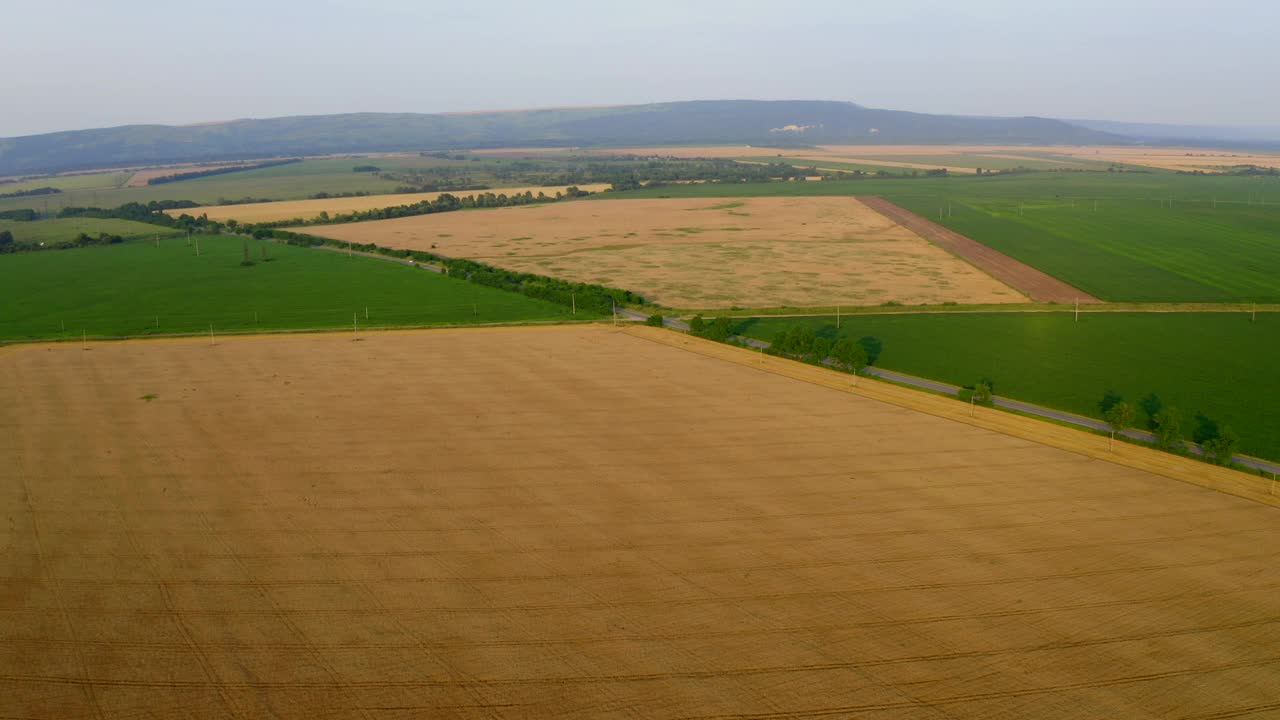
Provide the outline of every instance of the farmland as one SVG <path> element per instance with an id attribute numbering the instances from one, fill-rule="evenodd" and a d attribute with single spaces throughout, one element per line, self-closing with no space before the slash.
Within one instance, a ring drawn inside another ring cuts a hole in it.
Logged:
<path id="1" fill-rule="evenodd" d="M 627 288 L 668 307 L 799 306 L 822 304 L 939 303 L 949 301 L 972 303 L 1026 301 L 1022 295 L 912 234 L 852 198 L 728 198 L 723 202 L 676 200 L 608 200 L 430 215 L 390 220 L 308 228 L 309 232 L 336 239 L 476 259 L 501 267 Z"/>
<path id="2" fill-rule="evenodd" d="M 0 256 L 0 339 L 96 336 L 204 332 L 212 325 L 217 332 L 304 328 L 351 328 L 354 319 L 361 325 L 403 325 L 569 319 L 570 308 L 449 278 L 387 261 L 268 243 L 249 242 L 251 267 L 242 267 L 244 240 L 226 236 L 194 237 L 200 253 L 182 237 L 159 240 L 159 246 L 141 240 L 110 246 Z M 580 311 L 578 319 L 591 317 Z"/>
<path id="3" fill-rule="evenodd" d="M 976 145 L 821 145 L 798 152 L 794 149 L 722 145 L 724 146 L 627 148 L 596 151 L 611 154 L 637 154 L 688 158 L 707 157 L 764 159 L 764 151 L 774 158 L 805 164 L 836 166 L 841 163 L 887 167 L 926 169 L 945 167 L 964 173 L 972 173 L 978 168 L 989 170 L 1004 170 L 1021 167 L 1031 169 L 1105 169 L 1110 165 L 1171 170 L 1218 172 L 1234 166 L 1280 167 L 1280 153 L 1181 147 Z"/>
<path id="4" fill-rule="evenodd" d="M 0 466 L 10 474 L 0 504 L 6 524 L 0 649 L 0 715 L 29 718 L 101 716 L 200 717 L 528 717 L 821 715 L 967 719 L 1216 716 L 1267 711 L 1279 691 L 1278 509 L 1089 456 L 776 374 L 603 327 L 386 333 L 356 343 L 341 335 L 158 341 L 0 349 Z"/>
<path id="5" fill-rule="evenodd" d="M 1162 302 L 1270 302 L 1280 299 L 1280 178 L 1190 176 L 1165 173 L 1045 173 L 991 177 L 898 179 L 839 182 L 669 186 L 629 192 L 626 197 L 751 197 L 759 195 L 811 196 L 849 194 L 878 195 L 1107 301 Z"/>
<path id="6" fill-rule="evenodd" d="M 7 230 L 11 232 L 18 243 L 54 243 L 72 240 L 82 233 L 97 237 L 101 232 L 126 238 L 152 237 L 158 235 L 169 235 L 173 230 L 148 224 L 116 219 L 78 218 L 57 219 L 28 221 L 11 221 L 0 219 L 0 231 Z"/>
<path id="7" fill-rule="evenodd" d="M 1083 313 L 1078 323 L 1065 313 L 924 314 L 844 317 L 838 335 L 855 338 L 871 336 L 881 339 L 885 351 L 876 364 L 882 367 L 960 385 L 971 384 L 985 377 L 994 380 L 997 394 L 1088 416 L 1100 417 L 1099 402 L 1105 392 L 1112 389 L 1134 403 L 1152 392 L 1183 413 L 1182 426 L 1190 438 L 1198 412 L 1233 428 L 1242 438 L 1242 452 L 1280 461 L 1280 416 L 1272 410 L 1280 404 L 1280 389 L 1275 382 L 1272 361 L 1280 352 L 1280 315 L 1259 312 L 1255 323 L 1245 313 Z M 816 318 L 774 318 L 743 321 L 738 329 L 750 336 L 770 341 L 781 330 L 801 323 L 826 334 L 835 334 L 835 317 Z"/>
<path id="8" fill-rule="evenodd" d="M 170 211 L 170 215 L 190 214 L 194 216 L 205 215 L 211 220 L 220 221 L 234 219 L 242 223 L 257 223 L 293 220 L 313 220 L 323 212 L 331 215 L 431 201 L 446 193 L 434 192 L 301 200 L 180 209 Z M 536 195 L 541 192 L 551 197 L 566 190 L 569 186 L 527 186 L 474 191 L 456 190 L 447 193 L 459 198 L 467 197 L 486 192 L 511 195 L 530 192 Z M 609 188 L 606 184 L 581 185 L 579 189 L 588 192 L 598 192 Z"/>

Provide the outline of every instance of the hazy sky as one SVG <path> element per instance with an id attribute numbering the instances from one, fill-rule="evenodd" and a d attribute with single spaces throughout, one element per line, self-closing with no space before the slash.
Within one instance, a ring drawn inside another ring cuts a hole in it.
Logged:
<path id="1" fill-rule="evenodd" d="M 723 98 L 848 100 L 875 107 L 961 114 L 1030 115 L 1158 122 L 1280 125 L 1280 51 L 1275 49 L 1280 7 L 1276 0 L 1082 0 L 947 0 L 812 0 L 800 2 L 707 0 L 580 1 L 240 0 L 196 3 L 143 0 L 48 1 L 0 4 L 0 136 L 135 123 L 188 123 L 236 118 L 366 111 L 430 112 Z"/>

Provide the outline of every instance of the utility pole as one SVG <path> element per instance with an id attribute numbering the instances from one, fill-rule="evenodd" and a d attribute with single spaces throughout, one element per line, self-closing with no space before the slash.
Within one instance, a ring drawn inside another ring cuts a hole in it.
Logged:
<path id="1" fill-rule="evenodd" d="M 840 306 L 837 306 L 836 311 L 837 309 L 837 329 L 841 328 L 841 319 Z"/>
<path id="2" fill-rule="evenodd" d="M 571 314 L 576 316 L 576 293 L 571 293 Z"/>
<path id="3" fill-rule="evenodd" d="M 1075 317 L 1074 321 L 1078 324 L 1079 314 L 1079 301 L 1077 297 L 1075 300 Z"/>

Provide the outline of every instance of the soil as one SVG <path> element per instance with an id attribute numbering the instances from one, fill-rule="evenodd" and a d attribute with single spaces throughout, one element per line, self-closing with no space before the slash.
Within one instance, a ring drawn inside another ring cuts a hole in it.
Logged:
<path id="1" fill-rule="evenodd" d="M 961 258 L 1034 300 L 1045 302 L 1096 304 L 1102 301 L 1039 270 L 939 224 L 933 222 L 879 197 L 865 196 L 860 198 L 863 203 L 947 251 Z"/>

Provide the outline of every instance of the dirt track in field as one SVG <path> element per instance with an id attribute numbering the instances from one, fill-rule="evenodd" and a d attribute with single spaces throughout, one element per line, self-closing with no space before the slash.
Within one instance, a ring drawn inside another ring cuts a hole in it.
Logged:
<path id="1" fill-rule="evenodd" d="M 758 198 L 596 200 L 459 213 L 444 213 L 381 221 L 311 227 L 308 232 L 345 241 L 370 242 L 386 247 L 433 251 L 445 256 L 475 259 L 505 268 L 626 288 L 668 307 L 697 308 L 857 305 L 943 303 L 1006 303 L 1026 301 L 1019 293 L 849 197 L 766 197 Z"/>
<path id="2" fill-rule="evenodd" d="M 864 204 L 949 252 L 967 261 L 1002 282 L 1035 300 L 1045 302 L 1096 304 L 1102 301 L 1064 282 L 981 243 L 924 218 L 882 198 L 871 196 L 859 197 Z"/>
<path id="3" fill-rule="evenodd" d="M 696 717 L 1083 718 L 1264 717 L 1280 698 L 1280 510 L 1029 441 L 686 351 L 678 337 L 573 327 L 376 334 L 355 343 L 346 335 L 167 341 L 0 349 L 0 539 L 0 716 L 34 718 L 123 717 Z"/>

